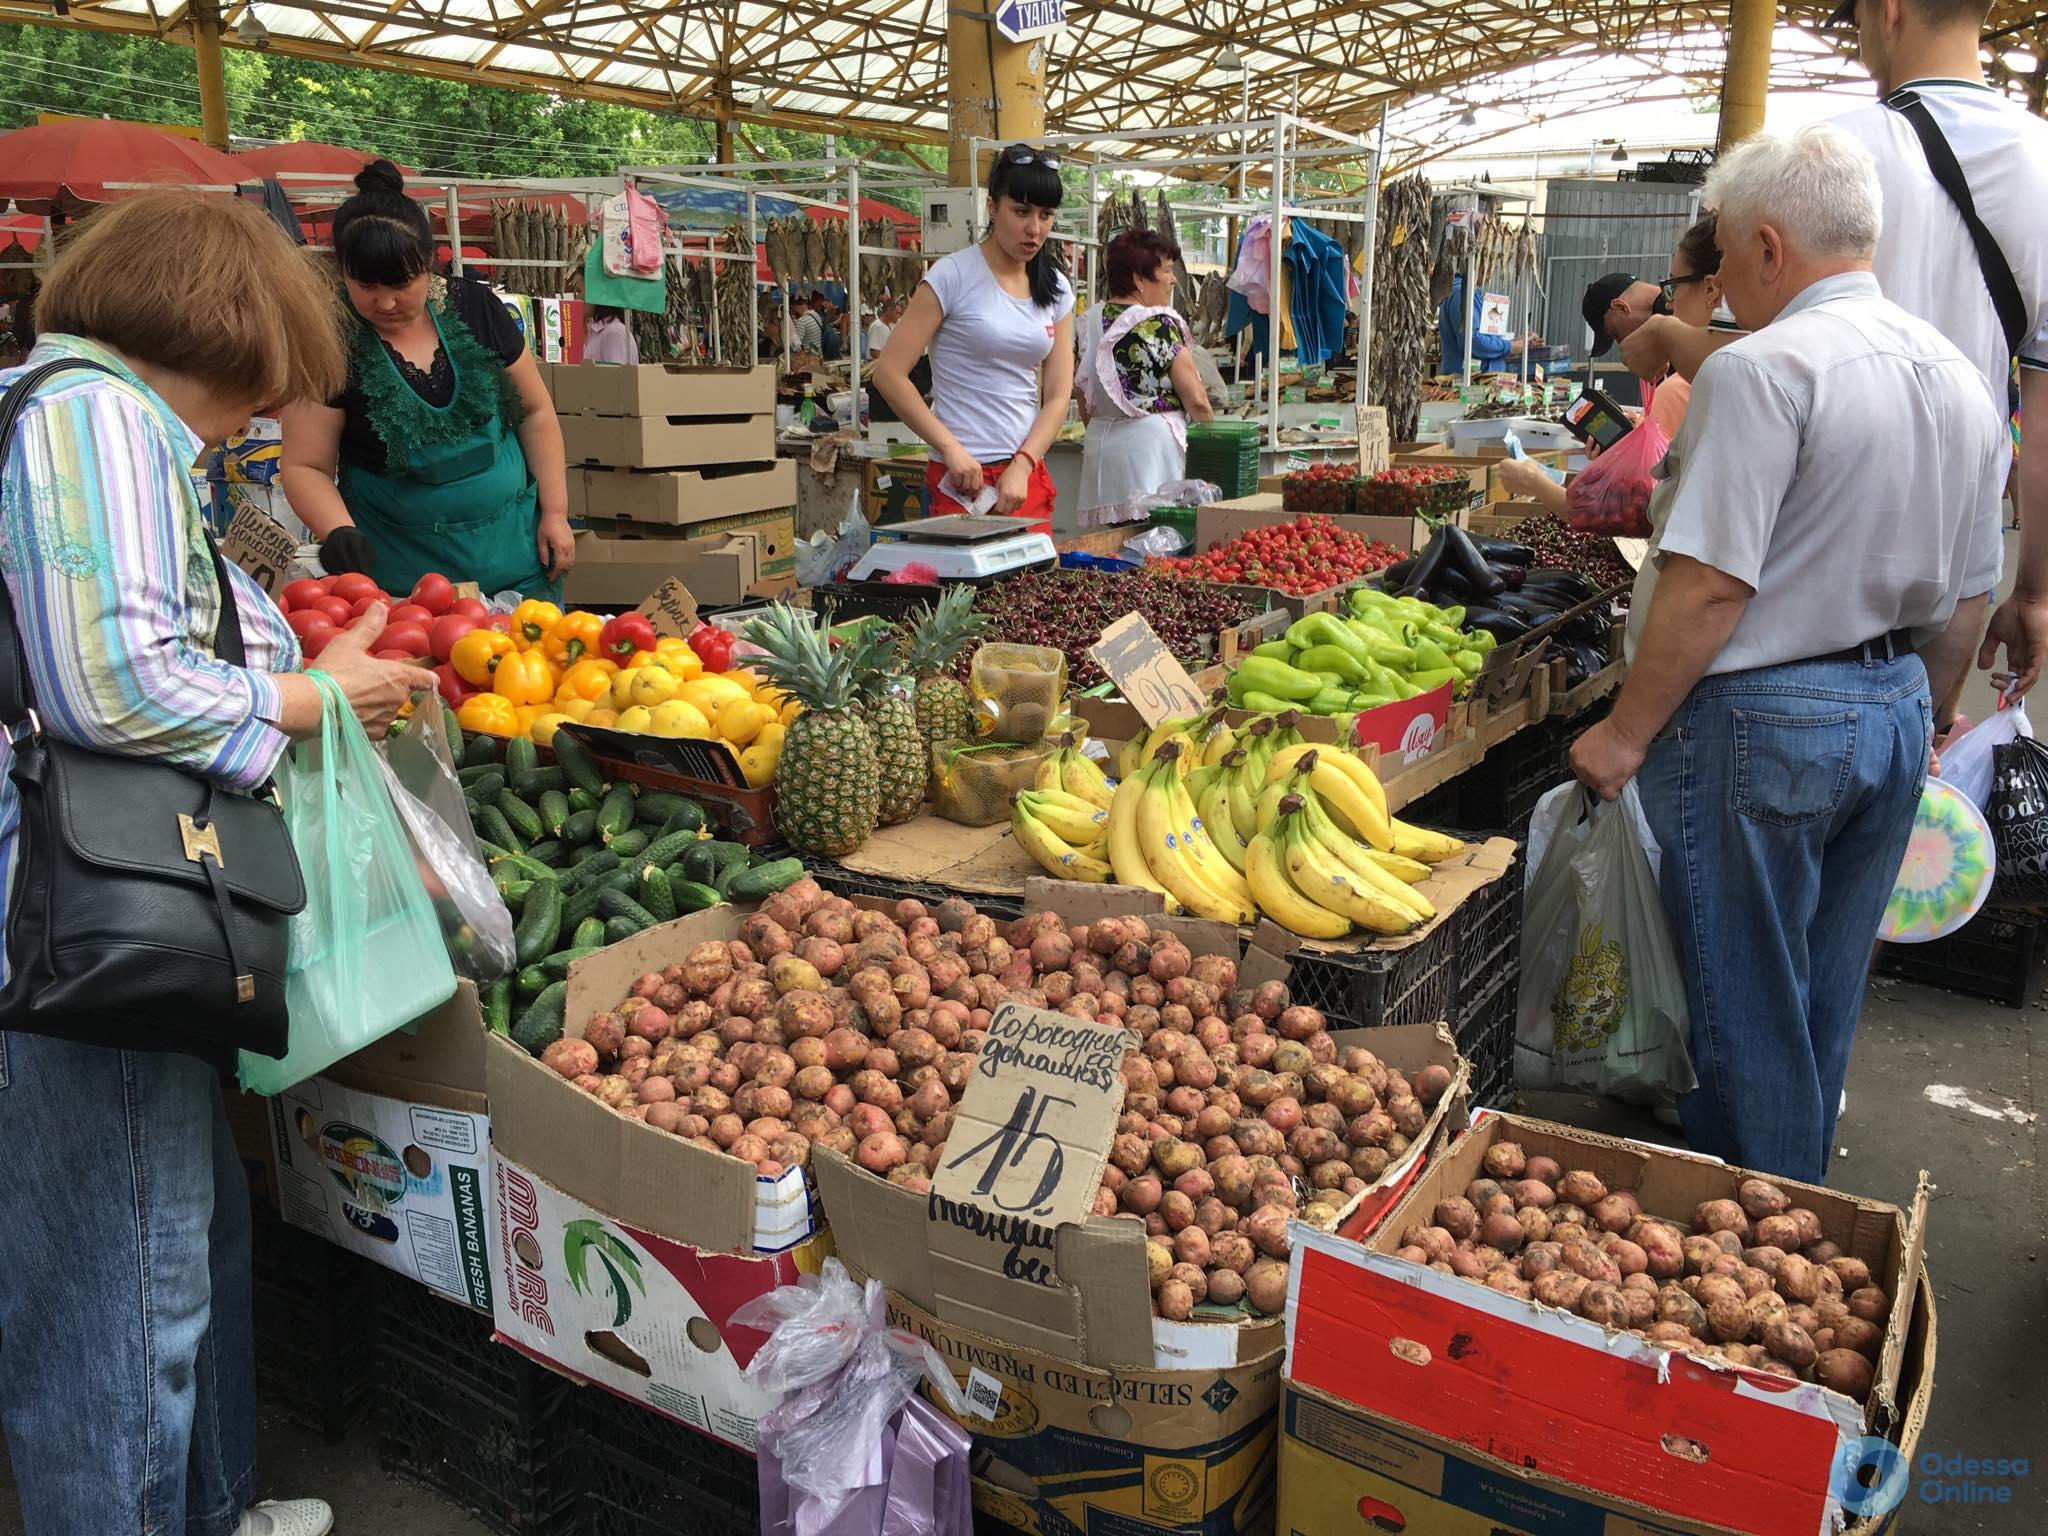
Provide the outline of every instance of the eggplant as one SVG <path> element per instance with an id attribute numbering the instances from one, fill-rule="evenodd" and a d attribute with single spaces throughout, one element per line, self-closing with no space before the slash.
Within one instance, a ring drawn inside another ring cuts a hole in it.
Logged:
<path id="1" fill-rule="evenodd" d="M 1526 576 L 1526 568 L 1514 565 L 1508 565 L 1489 559 L 1488 566 L 1491 571 L 1504 582 L 1507 591 L 1518 591 L 1524 584 Z"/>
<path id="2" fill-rule="evenodd" d="M 1468 631 L 1483 630 L 1493 635 L 1498 643 L 1506 643 L 1521 639 L 1529 633 L 1533 625 L 1525 618 L 1498 608 L 1467 606 L 1463 627 Z"/>
<path id="3" fill-rule="evenodd" d="M 1419 556 L 1411 556 L 1406 559 L 1385 567 L 1381 573 L 1386 589 L 1391 590 L 1407 585 L 1413 571 L 1419 562 Z"/>
<path id="4" fill-rule="evenodd" d="M 1431 539 L 1412 559 L 1411 567 L 1400 580 L 1401 586 L 1416 589 L 1425 595 L 1433 586 L 1446 554 L 1446 549 L 1440 535 Z"/>
<path id="5" fill-rule="evenodd" d="M 1533 563 L 1534 553 L 1529 546 L 1482 535 L 1468 533 L 1468 538 L 1488 562 L 1528 567 Z"/>
<path id="6" fill-rule="evenodd" d="M 1442 569 L 1457 576 L 1475 598 L 1489 598 L 1504 591 L 1506 583 L 1488 564 L 1467 532 L 1453 524 L 1447 524 L 1438 530 L 1437 539 L 1447 543 Z"/>
<path id="7" fill-rule="evenodd" d="M 1491 605 L 1497 610 L 1522 617 L 1531 627 L 1556 620 L 1565 609 L 1561 607 L 1554 607 L 1525 593 L 1510 594 L 1502 593 L 1491 600 Z"/>

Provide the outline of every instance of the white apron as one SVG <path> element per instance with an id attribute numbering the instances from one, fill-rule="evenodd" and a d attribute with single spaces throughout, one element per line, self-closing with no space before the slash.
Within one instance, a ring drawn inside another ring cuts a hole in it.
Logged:
<path id="1" fill-rule="evenodd" d="M 1091 309 L 1084 320 L 1079 379 L 1089 413 L 1078 498 L 1080 521 L 1097 525 L 1125 520 L 1127 504 L 1185 476 L 1186 457 L 1185 419 L 1181 413 L 1157 413 L 1141 410 L 1125 393 L 1115 364 L 1114 346 L 1130 329 L 1146 319 L 1165 317 L 1179 327 L 1187 345 L 1186 324 L 1174 310 L 1133 304 L 1104 333 L 1101 305 Z"/>

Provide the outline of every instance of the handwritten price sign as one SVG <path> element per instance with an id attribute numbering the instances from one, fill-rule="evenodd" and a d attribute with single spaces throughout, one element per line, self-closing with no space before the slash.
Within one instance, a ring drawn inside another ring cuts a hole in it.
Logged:
<path id="1" fill-rule="evenodd" d="M 1133 612 L 1110 625 L 1089 652 L 1149 726 L 1194 714 L 1206 702 L 1184 668 L 1175 660 L 1142 614 Z"/>
<path id="2" fill-rule="evenodd" d="M 1128 1031 L 1081 1021 L 1061 1014 L 1005 1002 L 994 1014 L 948 1143 L 950 1156 L 938 1171 L 929 1204 L 934 1246 L 1001 1276 L 1047 1286 L 1057 1284 L 1053 1252 L 1058 1226 L 1087 1219 L 1123 1100 L 1121 1062 L 1134 1037 Z"/>
<path id="3" fill-rule="evenodd" d="M 699 621 L 699 613 L 693 597 L 685 585 L 674 577 L 664 580 L 637 610 L 648 619 L 658 634 L 680 638 L 688 635 Z"/>

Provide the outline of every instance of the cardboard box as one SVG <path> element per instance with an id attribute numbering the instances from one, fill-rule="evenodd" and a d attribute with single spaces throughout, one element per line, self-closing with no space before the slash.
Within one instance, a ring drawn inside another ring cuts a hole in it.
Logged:
<path id="1" fill-rule="evenodd" d="M 1027 1536 L 1069 1536 L 1082 1531 L 1134 1536 L 1171 1532 L 1240 1536 L 1271 1532 L 1275 1490 L 1274 1451 L 1281 1358 L 1271 1329 L 1260 1329 L 1236 1364 L 1204 1369 L 1095 1368 L 1024 1349 L 949 1324 L 891 1292 L 888 1321 L 928 1342 L 946 1362 L 968 1401 L 969 1411 L 954 1417 L 974 1436 L 973 1497 L 977 1512 Z"/>
<path id="2" fill-rule="evenodd" d="M 1207 550 L 1213 543 L 1226 541 L 1252 529 L 1290 522 L 1301 514 L 1285 511 L 1279 491 L 1211 503 L 1198 509 L 1195 538 L 1197 550 Z M 1408 554 L 1426 545 L 1432 531 L 1422 519 L 1331 514 L 1329 519 L 1339 528 L 1379 540 Z"/>
<path id="3" fill-rule="evenodd" d="M 870 525 L 889 524 L 922 518 L 928 515 L 928 493 L 924 458 L 890 457 L 865 461 L 863 482 L 863 513 Z"/>
<path id="4" fill-rule="evenodd" d="M 357 1090 L 451 1108 L 479 1108 L 485 1089 L 485 1028 L 475 983 L 459 979 L 454 995 L 438 1008 L 338 1062 L 327 1075 Z"/>
<path id="5" fill-rule="evenodd" d="M 451 1299 L 487 1313 L 492 1309 L 490 1234 L 490 1128 L 481 1094 L 466 1108 L 444 1107 L 359 1091 L 332 1077 L 314 1077 L 270 1100 L 281 1212 L 286 1221 L 371 1259 Z"/>
<path id="6" fill-rule="evenodd" d="M 565 600 L 571 604 L 634 607 L 669 578 L 683 583 L 701 606 L 729 606 L 743 601 L 764 583 L 793 579 L 794 518 L 782 515 L 748 531 L 707 535 L 657 537 L 639 533 L 623 536 L 584 527 L 576 533 L 577 563 L 564 580 Z M 784 546 L 789 564 L 779 572 L 767 569 L 778 561 L 772 550 Z"/>
<path id="7" fill-rule="evenodd" d="M 641 471 L 596 468 L 570 469 L 568 479 L 570 518 L 679 527 L 737 515 L 791 509 L 796 499 L 795 461 L 782 459 L 767 463 L 723 465 L 699 470 Z"/>
<path id="8" fill-rule="evenodd" d="M 821 1233 L 782 1253 L 767 1257 L 709 1251 L 634 1225 L 571 1197 L 500 1151 L 494 1158 L 497 1280 L 494 1318 L 498 1340 L 566 1375 L 595 1384 L 749 1452 L 755 1450 L 758 1421 L 781 1398 L 747 1381 L 744 1371 L 768 1336 L 730 1323 L 737 1307 L 819 1270 L 830 1251 L 830 1237 Z"/>
<path id="9" fill-rule="evenodd" d="M 764 462 L 775 458 L 773 413 L 747 414 L 735 412 L 716 416 L 614 416 L 559 414 L 567 464 L 640 469 L 661 469 Z M 572 369 L 558 369 L 557 380 Z"/>
<path id="10" fill-rule="evenodd" d="M 1932 1368 L 1914 1385 L 1902 1371 L 1920 1290 L 1927 1188 L 1923 1179 L 1910 1219 L 1899 1208 L 1777 1178 L 1773 1182 L 1819 1216 L 1825 1236 L 1867 1263 L 1894 1300 L 1868 1408 L 1820 1387 L 1659 1349 L 1639 1338 L 1395 1258 L 1401 1230 L 1479 1175 L 1486 1150 L 1504 1138 L 1636 1193 L 1646 1212 L 1685 1222 L 1699 1201 L 1733 1196 L 1746 1173 L 1714 1160 L 1509 1116 L 1489 1114 L 1420 1176 L 1374 1231 L 1357 1241 L 1295 1225 L 1289 1317 L 1289 1379 L 1401 1430 L 1443 1442 L 1477 1463 L 1516 1468 L 1643 1519 L 1649 1528 L 1796 1536 L 1834 1532 L 1843 1515 L 1832 1477 L 1840 1458 L 1865 1434 L 1894 1435 L 1911 1420 Z"/>
<path id="11" fill-rule="evenodd" d="M 1512 499 L 1499 478 L 1499 466 L 1510 457 L 1503 449 L 1480 449 L 1468 454 L 1453 454 L 1438 447 L 1424 452 L 1393 455 L 1393 462 L 1432 465 L 1452 464 L 1467 469 L 1475 497 L 1482 503 L 1506 501 Z M 1559 470 L 1566 468 L 1569 454 L 1562 450 L 1539 450 L 1526 453 L 1526 458 Z"/>
<path id="12" fill-rule="evenodd" d="M 775 402 L 775 370 L 772 366 L 726 369 L 650 363 L 627 366 L 590 363 L 558 364 L 553 379 L 555 405 L 560 413 L 623 417 L 710 417 L 772 413 Z"/>

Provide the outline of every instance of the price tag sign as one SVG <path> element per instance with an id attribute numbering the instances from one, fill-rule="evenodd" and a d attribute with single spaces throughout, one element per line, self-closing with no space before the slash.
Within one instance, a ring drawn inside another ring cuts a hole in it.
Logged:
<path id="1" fill-rule="evenodd" d="M 928 1208 L 933 1249 L 1006 1279 L 1054 1287 L 1056 1228 L 1088 1218 L 1125 1096 L 1120 1063 L 1136 1037 L 1128 1031 L 1006 1001 L 995 1011 L 947 1142 L 947 1159 L 935 1175 Z"/>
<path id="2" fill-rule="evenodd" d="M 639 606 L 638 612 L 649 619 L 658 635 L 686 638 L 700 622 L 698 610 L 693 597 L 686 586 L 676 578 L 671 577 L 663 581 L 650 597 Z"/>
<path id="3" fill-rule="evenodd" d="M 286 581 L 298 551 L 297 541 L 276 521 L 257 508 L 244 504 L 236 512 L 220 545 L 223 558 L 243 569 L 269 594 L 274 595 Z"/>
<path id="4" fill-rule="evenodd" d="M 1089 653 L 1149 725 L 1194 714 L 1201 709 L 1206 700 L 1180 663 L 1175 660 L 1141 613 L 1130 613 L 1109 626 Z"/>
<path id="5" fill-rule="evenodd" d="M 1613 541 L 1620 556 L 1632 569 L 1639 571 L 1648 554 L 1649 540 L 1634 538 L 1615 538 Z"/>
<path id="6" fill-rule="evenodd" d="M 1506 294 L 1487 292 L 1482 294 L 1478 330 L 1479 334 L 1495 337 L 1503 337 L 1509 335 L 1509 320 L 1511 297 Z"/>

